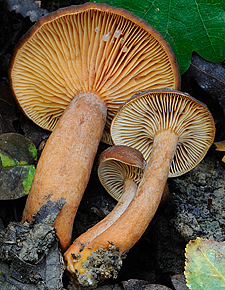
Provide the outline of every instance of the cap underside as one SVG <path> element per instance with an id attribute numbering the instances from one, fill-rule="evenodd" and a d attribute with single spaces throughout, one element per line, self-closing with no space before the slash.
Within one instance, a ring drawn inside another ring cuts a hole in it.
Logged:
<path id="1" fill-rule="evenodd" d="M 166 130 L 170 130 L 178 135 L 179 140 L 173 161 L 170 168 L 169 177 L 173 177 L 178 176 L 190 170 L 198 164 L 206 154 L 214 139 L 215 133 L 215 126 L 212 116 L 207 107 L 199 103 L 189 96 L 180 92 L 172 91 L 153 91 L 140 94 L 123 105 L 113 120 L 111 126 L 111 134 L 114 145 L 126 145 L 138 149 L 143 155 L 146 161 L 149 160 L 153 146 L 154 138 L 158 131 Z"/>
<path id="2" fill-rule="evenodd" d="M 142 168 L 124 163 L 117 160 L 113 160 L 111 159 L 105 161 L 99 165 L 98 169 L 98 173 L 99 179 L 103 186 L 110 195 L 117 200 L 119 200 L 122 195 L 123 190 L 124 186 L 124 180 L 127 178 L 134 180 L 137 184 L 139 184 L 142 178 L 144 170 L 144 168 Z"/>
<path id="3" fill-rule="evenodd" d="M 149 26 L 144 24 L 137 18 L 124 16 L 115 9 L 115 12 L 93 8 L 89 5 L 83 10 L 74 8 L 69 12 L 62 13 L 56 17 L 45 17 L 45 20 L 33 27 L 21 42 L 13 58 L 11 69 L 11 84 L 18 102 L 25 114 L 37 124 L 46 130 L 53 130 L 64 110 L 75 96 L 81 92 L 91 92 L 97 94 L 107 105 L 108 110 L 107 129 L 112 119 L 119 107 L 135 93 L 143 90 L 160 88 L 164 87 L 176 89 L 179 85 L 179 71 L 174 57 L 169 47 L 159 34 Z"/>

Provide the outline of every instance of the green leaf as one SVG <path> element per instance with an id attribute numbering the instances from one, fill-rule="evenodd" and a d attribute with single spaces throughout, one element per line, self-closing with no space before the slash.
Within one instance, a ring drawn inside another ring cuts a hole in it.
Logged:
<path id="1" fill-rule="evenodd" d="M 0 135 L 0 158 L 1 162 L 0 181 L 0 199 L 5 200 L 18 198 L 28 194 L 30 189 L 35 171 L 35 167 L 34 165 L 37 158 L 37 151 L 35 146 L 28 139 L 23 136 L 19 134 L 13 133 L 8 133 Z"/>
<path id="2" fill-rule="evenodd" d="M 225 242 L 220 242 L 198 238 L 195 240 L 189 242 L 187 246 L 185 255 L 186 259 L 185 264 L 185 274 L 187 285 L 189 289 L 198 290 L 225 290 Z"/>
<path id="3" fill-rule="evenodd" d="M 180 69 L 181 74 L 187 70 L 191 61 L 192 52 L 195 51 L 207 60 L 214 62 L 220 62 L 224 60 L 225 56 L 225 1 L 213 0 L 167 0 L 169 1 L 161 0 L 96 0 L 100 3 L 106 3 L 113 6 L 125 8 L 127 10 L 131 11 L 138 16 L 144 19 L 152 26 L 156 28 L 169 43 L 176 56 Z"/>

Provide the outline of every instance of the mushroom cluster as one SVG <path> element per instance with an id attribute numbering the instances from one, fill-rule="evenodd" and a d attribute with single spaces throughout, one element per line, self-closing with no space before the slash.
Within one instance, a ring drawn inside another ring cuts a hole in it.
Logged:
<path id="1" fill-rule="evenodd" d="M 187 94 L 174 90 L 154 90 L 142 92 L 135 95 L 120 108 L 113 120 L 111 126 L 111 134 L 114 144 L 127 146 L 138 149 L 143 155 L 147 161 L 142 178 L 134 194 L 134 196 L 124 211 L 116 218 L 114 222 L 101 233 L 96 232 L 92 240 L 90 236 L 87 243 L 84 239 L 77 238 L 74 243 L 67 251 L 64 255 L 68 265 L 68 269 L 78 280 L 80 284 L 92 286 L 101 279 L 104 274 L 115 276 L 115 272 L 121 264 L 121 260 L 128 251 L 140 238 L 146 229 L 155 214 L 161 200 L 168 176 L 171 177 L 178 176 L 187 172 L 197 165 L 206 154 L 208 150 L 213 143 L 215 135 L 215 127 L 213 118 L 207 107 L 197 101 Z M 116 265 L 111 264 L 112 257 L 117 261 Z M 111 183 L 110 175 L 107 183 Z M 100 266 L 104 263 L 104 269 Z M 85 237 L 86 233 L 81 236 Z"/>
<path id="2" fill-rule="evenodd" d="M 119 8 L 111 7 L 105 4 L 87 3 L 86 4 L 60 9 L 41 18 L 27 33 L 19 43 L 12 58 L 10 73 L 11 86 L 17 102 L 26 116 L 43 128 L 52 131 L 39 160 L 30 192 L 24 210 L 22 221 L 31 221 L 36 212 L 49 200 L 54 201 L 61 197 L 65 198 L 66 203 L 56 220 L 55 225 L 62 250 L 66 250 L 70 244 L 73 224 L 76 212 L 88 182 L 94 159 L 101 138 L 109 141 L 109 129 L 111 121 L 119 107 L 135 93 L 144 90 L 164 87 L 178 89 L 180 84 L 179 69 L 171 49 L 167 43 L 157 31 L 144 21 L 131 13 Z"/>
<path id="3" fill-rule="evenodd" d="M 200 162 L 213 142 L 215 132 L 215 128 L 212 116 L 206 107 L 189 96 L 179 91 L 180 85 L 179 69 L 171 48 L 158 32 L 144 21 L 126 10 L 109 6 L 105 4 L 88 3 L 61 9 L 42 17 L 20 41 L 12 58 L 10 73 L 11 86 L 18 104 L 26 116 L 43 128 L 52 131 L 38 162 L 32 186 L 24 209 L 22 221 L 31 221 L 36 212 L 49 200 L 54 201 L 63 197 L 66 203 L 54 223 L 68 269 L 75 284 L 80 284 L 85 287 L 96 286 L 99 281 L 109 277 L 116 277 L 126 253 L 141 237 L 155 213 L 164 192 L 168 190 L 166 182 L 168 177 L 178 176 L 190 170 Z M 100 158 L 98 170 L 99 178 L 106 190 L 118 200 L 117 205 L 107 217 L 79 237 L 78 236 L 70 247 L 74 218 L 87 184 L 100 140 L 115 145 L 103 152 Z"/>

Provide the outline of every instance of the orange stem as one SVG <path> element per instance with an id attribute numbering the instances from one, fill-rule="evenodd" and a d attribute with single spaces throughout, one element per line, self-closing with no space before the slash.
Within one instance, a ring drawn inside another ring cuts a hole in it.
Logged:
<path id="1" fill-rule="evenodd" d="M 101 247 L 106 247 L 106 240 L 113 242 L 116 247 L 118 247 L 121 253 L 127 252 L 140 238 L 153 218 L 160 203 L 166 183 L 178 140 L 178 136 L 170 131 L 161 131 L 155 136 L 153 148 L 150 159 L 145 169 L 143 177 L 139 185 L 135 196 L 130 205 L 121 217 L 105 232 L 101 236 L 93 241 L 93 245 L 97 244 Z"/>
<path id="2" fill-rule="evenodd" d="M 107 109 L 105 105 L 98 96 L 91 93 L 80 94 L 73 99 L 61 117 L 55 129 L 50 136 L 45 146 L 38 163 L 30 192 L 25 207 L 23 215 L 22 222 L 26 220 L 31 221 L 34 215 L 40 208 L 44 204 L 49 200 L 54 201 L 62 197 L 65 198 L 66 203 L 57 217 L 54 225 L 57 229 L 57 233 L 62 249 L 66 250 L 70 244 L 74 217 L 88 182 L 93 163 L 106 121 Z"/>
<path id="3" fill-rule="evenodd" d="M 80 251 L 78 260 L 74 259 L 73 250 L 73 245 L 67 250 L 65 258 L 66 258 L 68 264 L 68 268 L 71 273 L 75 273 L 78 278 L 80 274 L 83 276 L 86 271 L 88 276 L 87 280 L 93 283 L 92 279 L 95 279 L 90 276 L 90 270 L 82 266 L 83 262 L 99 248 L 105 249 L 109 249 L 109 242 L 115 246 L 121 254 L 125 253 L 137 242 L 144 232 L 155 214 L 162 197 L 171 164 L 178 141 L 177 135 L 167 130 L 159 132 L 155 137 L 152 154 L 146 168 L 141 182 L 132 201 L 123 214 L 108 228 L 101 234 L 97 236 L 88 244 L 88 248 L 85 248 Z"/>
<path id="4" fill-rule="evenodd" d="M 73 258 L 71 254 L 75 255 L 79 255 L 81 250 L 87 249 L 88 252 L 90 252 L 89 246 L 96 237 L 100 235 L 112 225 L 125 211 L 129 205 L 133 198 L 136 192 L 137 186 L 136 182 L 128 177 L 124 182 L 124 186 L 122 195 L 116 206 L 113 209 L 105 218 L 91 228 L 89 229 L 75 240 L 65 253 L 64 256 L 67 261 L 67 267 L 73 272 Z M 82 259 L 78 261 L 80 264 L 85 260 L 86 256 L 82 255 Z"/>

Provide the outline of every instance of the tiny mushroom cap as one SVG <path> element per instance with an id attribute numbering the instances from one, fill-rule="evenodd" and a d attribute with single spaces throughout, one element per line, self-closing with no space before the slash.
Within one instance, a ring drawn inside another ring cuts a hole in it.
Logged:
<path id="1" fill-rule="evenodd" d="M 183 174 L 195 167 L 204 157 L 213 142 L 215 134 L 215 127 L 213 118 L 206 106 L 193 98 L 188 94 L 170 89 L 154 90 L 139 93 L 135 95 L 121 107 L 114 119 L 111 126 L 111 133 L 114 144 L 126 145 L 138 149 L 143 155 L 147 163 L 150 159 L 154 144 L 154 139 L 160 131 L 167 130 L 176 133 L 178 140 L 174 157 L 171 164 L 168 177 L 175 177 Z"/>
<path id="2" fill-rule="evenodd" d="M 119 145 L 117 146 L 113 146 L 108 148 L 102 152 L 99 158 L 98 172 L 98 176 L 101 183 L 108 193 L 114 198 L 118 201 L 121 197 L 123 192 L 124 186 L 124 182 L 126 179 L 130 179 L 134 180 L 138 185 L 143 175 L 143 174 L 146 163 L 141 152 L 133 148 L 127 146 Z"/>
<path id="3" fill-rule="evenodd" d="M 178 89 L 180 85 L 179 69 L 173 53 L 169 45 L 158 32 L 144 21 L 133 14 L 123 9 L 109 6 L 105 4 L 87 3 L 83 5 L 67 7 L 51 13 L 41 18 L 23 37 L 16 48 L 12 58 L 10 69 L 10 76 L 11 86 L 17 101 L 24 114 L 42 128 L 53 131 L 46 144 L 38 163 L 30 192 L 24 210 L 22 222 L 26 220 L 32 220 L 34 215 L 48 199 L 54 201 L 61 197 L 65 198 L 66 203 L 57 217 L 54 225 L 57 230 L 57 234 L 62 250 L 67 249 L 71 241 L 71 236 L 74 218 L 81 199 L 86 188 L 99 143 L 102 137 L 110 144 L 109 131 L 111 121 L 119 107 L 135 93 L 144 90 L 164 87 Z M 103 135 L 104 127 L 107 133 Z"/>
<path id="4" fill-rule="evenodd" d="M 146 162 L 141 152 L 134 148 L 122 145 L 115 145 L 108 148 L 101 153 L 99 157 L 98 174 L 99 179 L 102 185 L 109 194 L 115 199 L 119 201 L 124 193 L 124 189 L 125 183 L 127 179 L 133 180 L 138 186 L 143 176 L 144 170 L 146 166 Z M 162 204 L 166 204 L 169 198 L 169 191 L 168 184 L 166 183 L 163 194 L 162 199 Z M 129 194 L 129 199 L 132 199 L 131 194 Z M 128 199 L 128 197 L 124 198 Z"/>

